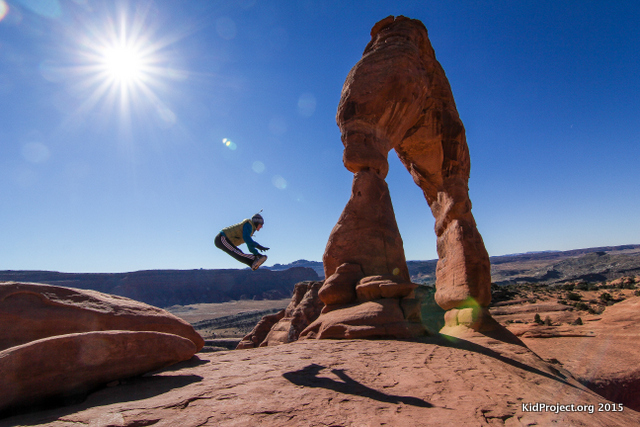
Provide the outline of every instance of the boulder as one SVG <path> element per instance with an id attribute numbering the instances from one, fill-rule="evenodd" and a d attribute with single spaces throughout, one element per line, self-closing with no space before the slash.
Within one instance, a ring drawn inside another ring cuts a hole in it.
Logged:
<path id="1" fill-rule="evenodd" d="M 364 302 L 384 298 L 402 298 L 411 295 L 418 285 L 404 280 L 398 276 L 370 276 L 360 280 L 356 286 L 356 292 L 358 297 L 358 301 Z"/>
<path id="2" fill-rule="evenodd" d="M 327 305 L 340 305 L 349 304 L 355 301 L 356 297 L 355 285 L 363 276 L 362 268 L 359 264 L 351 263 L 344 263 L 337 268 L 334 273 L 327 277 L 318 294 L 323 303 Z"/>
<path id="3" fill-rule="evenodd" d="M 192 341 L 176 335 L 156 332 L 102 331 L 53 336 L 10 348 L 0 352 L 0 412 L 25 407 L 32 407 L 47 402 L 62 400 L 71 396 L 86 393 L 95 388 L 113 381 L 144 374 L 190 358 L 196 353 L 196 346 Z"/>
<path id="4" fill-rule="evenodd" d="M 266 316 L 256 326 L 252 332 L 245 337 L 239 344 L 237 348 L 240 349 L 278 345 L 292 342 L 297 340 L 301 332 L 318 317 L 324 305 L 317 294 L 323 282 L 302 282 L 295 285 L 293 296 L 287 308 L 278 314 L 277 321 L 273 322 L 269 328 L 265 331 L 265 327 L 269 321 Z M 272 317 L 273 321 L 277 318 Z"/>
<path id="5" fill-rule="evenodd" d="M 256 325 L 251 332 L 244 337 L 237 345 L 236 349 L 246 349 L 258 347 L 265 339 L 271 330 L 285 315 L 285 310 L 281 310 L 280 312 L 273 314 L 264 316 Z"/>
<path id="6" fill-rule="evenodd" d="M 370 301 L 333 310 L 320 316 L 300 334 L 300 339 L 350 339 L 369 338 L 392 337 L 400 339 L 405 339 L 425 334 L 424 326 L 419 322 L 411 322 L 407 320 L 400 303 L 400 300 L 392 298 L 384 298 L 374 301 Z"/>
<path id="7" fill-rule="evenodd" d="M 199 351 L 204 345 L 204 340 L 190 324 L 162 309 L 123 297 L 87 290 L 32 283 L 0 282 L 0 325 L 12 325 L 0 328 L 0 350 L 27 343 L 36 340 L 52 336 L 94 331 L 120 330 L 137 331 L 154 331 L 178 335 L 191 340 Z"/>

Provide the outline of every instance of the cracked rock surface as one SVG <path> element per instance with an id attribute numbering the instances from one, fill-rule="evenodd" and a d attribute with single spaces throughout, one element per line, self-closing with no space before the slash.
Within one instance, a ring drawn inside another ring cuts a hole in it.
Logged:
<path id="1" fill-rule="evenodd" d="M 556 425 L 589 426 L 638 425 L 640 414 L 625 407 L 623 412 L 598 411 L 600 405 L 613 405 L 609 401 L 582 386 L 565 371 L 556 369 L 516 342 L 510 343 L 498 336 L 491 337 L 470 331 L 462 340 L 444 336 L 426 338 L 421 341 L 359 340 L 305 340 L 278 346 L 202 354 L 166 370 L 108 387 L 89 395 L 85 401 L 75 405 L 15 416 L 0 421 L 0 426 L 188 426 L 361 426 L 396 425 L 428 426 L 471 425 L 541 426 Z M 522 404 L 538 403 L 569 405 L 594 405 L 594 412 L 527 412 Z"/>

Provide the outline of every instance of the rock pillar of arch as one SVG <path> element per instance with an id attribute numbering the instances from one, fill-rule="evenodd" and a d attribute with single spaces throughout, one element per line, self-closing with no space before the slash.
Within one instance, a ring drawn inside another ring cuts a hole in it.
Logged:
<path id="1" fill-rule="evenodd" d="M 323 258 L 326 281 L 318 294 L 326 306 L 319 318 L 303 332 L 302 337 L 355 338 L 366 336 L 410 336 L 422 333 L 413 290 L 416 285 L 411 284 L 402 243 L 385 178 L 388 171 L 387 153 L 394 149 L 424 195 L 434 217 L 437 240 L 436 302 L 446 311 L 446 328 L 462 325 L 478 330 L 492 322 L 486 308 L 490 302 L 490 264 L 488 255 L 472 214 L 468 190 L 470 162 L 464 127 L 459 117 L 449 83 L 429 41 L 427 31 L 421 21 L 390 16 L 375 24 L 362 57 L 349 73 L 342 90 L 337 116 L 344 146 L 343 163 L 354 174 L 351 197 L 330 235 Z"/>

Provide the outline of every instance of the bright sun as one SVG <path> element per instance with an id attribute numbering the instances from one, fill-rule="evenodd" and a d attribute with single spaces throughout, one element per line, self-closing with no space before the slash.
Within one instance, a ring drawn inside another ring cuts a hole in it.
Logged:
<path id="1" fill-rule="evenodd" d="M 140 52 L 134 48 L 129 46 L 119 46 L 115 47 L 106 48 L 103 54 L 103 64 L 107 75 L 113 82 L 128 85 L 140 81 L 145 75 L 143 58 Z"/>
<path id="2" fill-rule="evenodd" d="M 129 12 L 124 1 L 114 15 L 108 11 L 102 14 L 96 14 L 97 20 L 89 19 L 80 22 L 84 28 L 69 34 L 75 39 L 77 65 L 73 68 L 78 78 L 74 80 L 75 93 L 83 95 L 79 111 L 92 111 L 98 106 L 104 106 L 120 113 L 122 118 L 130 118 L 135 109 L 136 114 L 147 114 L 163 126 L 171 126 L 176 122 L 176 116 L 162 98 L 173 81 L 183 81 L 188 74 L 174 66 L 180 59 L 174 44 L 184 36 L 180 33 L 162 31 L 155 14 L 150 12 L 150 3 L 146 9 L 141 1 L 134 14 Z"/>

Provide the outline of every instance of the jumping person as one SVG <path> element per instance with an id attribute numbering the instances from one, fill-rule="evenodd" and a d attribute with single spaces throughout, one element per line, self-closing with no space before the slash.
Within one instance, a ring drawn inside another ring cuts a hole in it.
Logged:
<path id="1" fill-rule="evenodd" d="M 252 271 L 258 269 L 267 259 L 267 255 L 261 255 L 258 251 L 266 251 L 270 248 L 261 245 L 252 239 L 253 234 L 264 226 L 264 219 L 259 213 L 254 215 L 251 219 L 246 219 L 241 222 L 225 228 L 217 235 L 214 242 L 216 247 L 222 250 L 237 260 L 251 267 Z M 237 247 L 243 243 L 246 244 L 250 254 L 246 254 Z"/>

